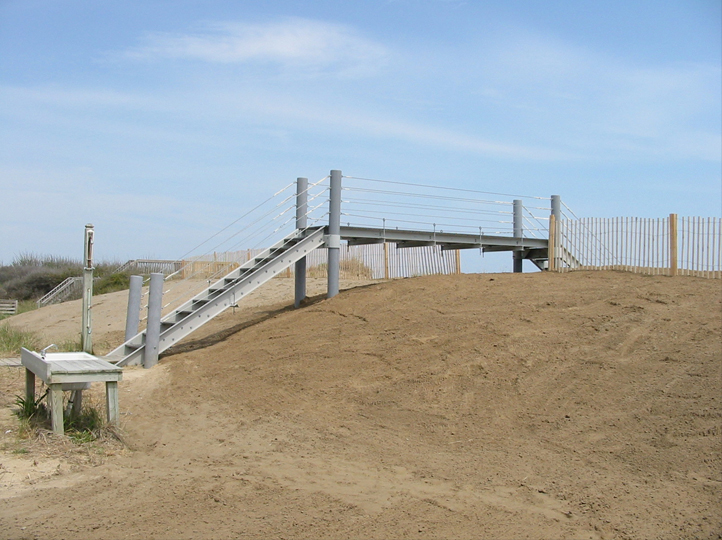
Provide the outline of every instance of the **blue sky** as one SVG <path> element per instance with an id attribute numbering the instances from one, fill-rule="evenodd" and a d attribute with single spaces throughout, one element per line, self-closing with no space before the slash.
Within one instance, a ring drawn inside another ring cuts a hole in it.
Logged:
<path id="1" fill-rule="evenodd" d="M 663 217 L 668 214 L 720 216 L 722 197 L 722 3 L 718 0 L 468 2 L 435 0 L 276 2 L 212 1 L 0 0 L 0 262 L 9 263 L 21 252 L 80 257 L 84 223 L 95 223 L 99 258 L 121 260 L 141 257 L 176 258 L 243 212 L 245 208 L 301 175 L 317 180 L 335 168 L 353 176 L 546 196 L 558 193 L 577 215 Z"/>

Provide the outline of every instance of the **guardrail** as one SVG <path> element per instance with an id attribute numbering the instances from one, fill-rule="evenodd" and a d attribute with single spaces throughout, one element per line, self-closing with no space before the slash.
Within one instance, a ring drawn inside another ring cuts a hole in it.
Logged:
<path id="1" fill-rule="evenodd" d="M 36 302 L 38 308 L 55 303 L 60 303 L 67 299 L 72 295 L 82 290 L 82 277 L 68 277 L 62 282 Z"/>
<path id="2" fill-rule="evenodd" d="M 12 315 L 16 314 L 18 306 L 18 301 L 11 299 L 0 299 L 0 315 Z"/>

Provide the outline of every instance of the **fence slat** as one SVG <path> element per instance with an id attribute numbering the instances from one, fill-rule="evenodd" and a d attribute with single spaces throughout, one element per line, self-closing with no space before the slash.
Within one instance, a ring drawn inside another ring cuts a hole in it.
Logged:
<path id="1" fill-rule="evenodd" d="M 722 278 L 722 218 L 712 217 L 679 217 L 674 213 L 665 218 L 616 217 L 612 218 L 583 218 L 575 220 L 550 220 L 549 269 L 563 273 L 574 269 L 608 270 L 617 269 L 631 272 L 658 275 L 688 275 L 709 278 Z"/>

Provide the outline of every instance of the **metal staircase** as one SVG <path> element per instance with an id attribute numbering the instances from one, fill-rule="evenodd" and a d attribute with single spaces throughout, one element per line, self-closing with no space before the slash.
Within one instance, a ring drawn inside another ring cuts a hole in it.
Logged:
<path id="1" fill-rule="evenodd" d="M 168 315 L 162 318 L 158 353 L 162 352 L 172 346 L 207 322 L 244 298 L 251 292 L 268 281 L 315 249 L 322 246 L 325 240 L 323 226 L 294 232 L 219 280 Z M 106 360 L 119 366 L 141 364 L 145 346 L 146 333 L 144 330 L 107 355 Z"/>

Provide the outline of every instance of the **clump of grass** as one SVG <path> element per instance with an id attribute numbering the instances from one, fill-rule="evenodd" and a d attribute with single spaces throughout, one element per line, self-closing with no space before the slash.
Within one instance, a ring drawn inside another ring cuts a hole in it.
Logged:
<path id="1" fill-rule="evenodd" d="M 57 342 L 58 352 L 73 352 L 82 351 L 82 341 L 79 333 L 75 338 L 67 338 L 63 340 Z"/>
<path id="2" fill-rule="evenodd" d="M 8 323 L 0 324 L 0 354 L 8 354 L 13 355 L 20 354 L 20 349 L 24 347 L 31 350 L 38 350 L 40 341 L 38 334 L 31 331 L 19 330 L 10 326 Z"/>
<path id="3" fill-rule="evenodd" d="M 101 277 L 94 286 L 94 294 L 104 294 L 129 289 L 130 275 L 127 273 L 114 273 Z"/>
<path id="4" fill-rule="evenodd" d="M 16 396 L 15 404 L 20 408 L 16 411 L 19 418 L 27 420 L 31 420 L 40 418 L 45 419 L 49 417 L 46 405 L 42 402 L 45 398 L 47 394 L 47 390 L 41 397 L 36 400 L 28 400 L 19 396 Z"/>
<path id="5" fill-rule="evenodd" d="M 106 426 L 103 415 L 93 403 L 84 403 L 80 412 L 75 414 L 70 411 L 63 416 L 65 434 L 75 443 L 82 444 L 94 441 L 104 437 L 107 431 L 111 431 Z M 44 402 L 48 392 L 46 391 L 41 397 L 33 401 L 17 396 L 15 402 L 18 408 L 14 411 L 21 423 L 19 431 L 20 435 L 25 438 L 31 438 L 40 431 L 50 429 L 51 415 L 48 406 Z M 68 402 L 64 403 L 64 409 L 68 410 Z"/>
<path id="6" fill-rule="evenodd" d="M 85 406 L 78 415 L 68 415 L 64 422 L 64 426 L 67 434 L 73 441 L 81 444 L 94 441 L 101 437 L 105 424 L 102 414 L 94 406 Z"/>

